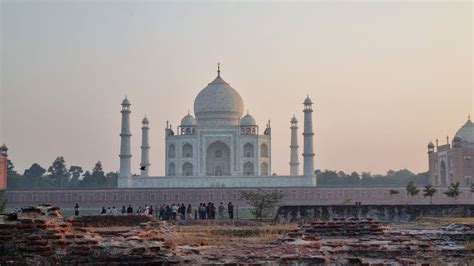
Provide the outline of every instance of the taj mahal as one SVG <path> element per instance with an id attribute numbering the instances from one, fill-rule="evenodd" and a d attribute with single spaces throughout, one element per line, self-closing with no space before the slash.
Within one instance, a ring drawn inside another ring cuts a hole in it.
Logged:
<path id="1" fill-rule="evenodd" d="M 291 139 L 290 143 L 290 176 L 279 176 L 272 174 L 271 145 L 271 129 L 270 120 L 262 129 L 256 122 L 253 116 L 248 112 L 244 115 L 244 102 L 240 94 L 225 81 L 221 75 L 220 65 L 218 65 L 217 77 L 199 92 L 194 101 L 194 116 L 190 113 L 183 117 L 175 132 L 170 123 L 166 121 L 165 134 L 165 176 L 148 176 L 151 165 L 149 155 L 149 126 L 150 122 L 147 117 L 143 118 L 142 123 L 141 160 L 140 167 L 141 172 L 139 176 L 133 176 L 131 170 L 131 140 L 130 125 L 131 103 L 128 98 L 123 99 L 121 112 L 122 116 L 120 155 L 120 168 L 118 186 L 124 188 L 181 187 L 295 187 L 316 186 L 316 178 L 314 174 L 313 127 L 312 119 L 313 103 L 309 96 L 303 102 L 304 123 L 303 142 L 303 175 L 299 174 L 298 122 L 295 116 L 290 120 Z"/>

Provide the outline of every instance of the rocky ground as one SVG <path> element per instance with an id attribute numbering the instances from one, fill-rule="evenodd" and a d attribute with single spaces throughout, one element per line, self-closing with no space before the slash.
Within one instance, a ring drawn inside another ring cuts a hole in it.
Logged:
<path id="1" fill-rule="evenodd" d="M 391 264 L 407 265 L 412 264 L 474 264 L 473 246 L 466 243 L 474 240 L 474 223 L 458 223 L 445 226 L 436 223 L 393 225 L 389 226 L 373 220 L 341 219 L 330 221 L 316 221 L 302 225 L 292 224 L 273 224 L 250 221 L 181 221 L 170 223 L 160 221 L 145 215 L 88 216 L 68 218 L 63 218 L 58 208 L 44 207 L 46 208 L 31 208 L 20 214 L 17 220 L 0 222 L 0 265 L 7 264 L 45 265 L 56 264 L 222 264 L 230 265 L 243 264 L 296 264 L 300 265 L 325 263 L 332 264 L 376 265 Z"/>

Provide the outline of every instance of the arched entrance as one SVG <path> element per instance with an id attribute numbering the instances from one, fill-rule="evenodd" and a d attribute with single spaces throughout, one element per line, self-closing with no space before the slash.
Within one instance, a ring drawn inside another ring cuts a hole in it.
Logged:
<path id="1" fill-rule="evenodd" d="M 206 153 L 206 176 L 229 176 L 231 167 L 230 154 L 230 148 L 224 143 L 220 141 L 216 141 L 208 146 Z"/>
<path id="2" fill-rule="evenodd" d="M 447 173 L 446 164 L 444 160 L 441 160 L 440 169 L 441 185 L 443 186 L 447 185 Z"/>

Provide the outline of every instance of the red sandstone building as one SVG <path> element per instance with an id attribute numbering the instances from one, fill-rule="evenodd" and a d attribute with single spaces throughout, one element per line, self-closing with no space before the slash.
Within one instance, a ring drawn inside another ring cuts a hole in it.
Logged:
<path id="1" fill-rule="evenodd" d="M 4 143 L 0 148 L 0 190 L 2 189 L 6 189 L 7 187 L 7 153 L 8 149 L 6 145 Z"/>
<path id="2" fill-rule="evenodd" d="M 450 145 L 448 137 L 445 145 L 438 145 L 438 141 L 436 141 L 436 147 L 431 141 L 428 145 L 429 169 L 429 180 L 432 185 L 441 187 L 444 186 L 448 186 L 452 183 L 459 182 L 461 186 L 470 186 L 474 181 L 474 163 L 472 162 L 474 158 L 474 123 L 468 118 L 467 122 L 458 130 Z"/>

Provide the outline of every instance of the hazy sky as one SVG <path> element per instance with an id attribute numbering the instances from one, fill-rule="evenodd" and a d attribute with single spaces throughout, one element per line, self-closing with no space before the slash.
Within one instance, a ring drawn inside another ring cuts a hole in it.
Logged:
<path id="1" fill-rule="evenodd" d="M 263 129 L 268 118 L 272 120 L 272 171 L 281 174 L 289 174 L 289 120 L 294 112 L 300 121 L 300 133 L 303 126 L 302 103 L 308 92 L 314 101 L 316 168 L 383 173 L 388 170 L 406 168 L 418 172 L 427 170 L 426 144 L 438 137 L 443 144 L 465 122 L 469 113 L 473 114 L 473 3 L 360 2 L 346 3 L 248 3 L 194 3 L 84 1 L 80 2 L 1 1 L 1 39 L 0 142 L 8 143 L 10 158 L 20 172 L 36 161 L 46 169 L 58 155 L 63 155 L 68 165 L 75 164 L 90 170 L 99 159 L 107 170 L 118 170 L 119 158 L 120 104 L 126 93 L 132 104 L 132 169 L 138 173 L 140 154 L 140 122 L 145 114 L 150 118 L 151 175 L 164 175 L 164 130 L 167 119 L 175 126 L 193 105 L 194 98 L 216 75 L 216 62 L 221 61 L 223 78 L 241 94 L 245 105 Z"/>

